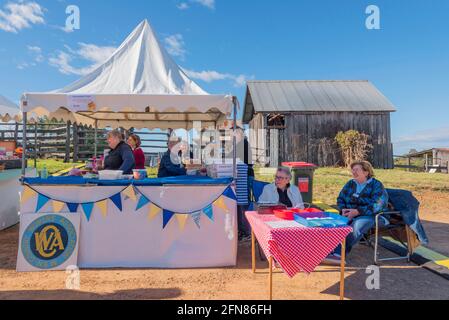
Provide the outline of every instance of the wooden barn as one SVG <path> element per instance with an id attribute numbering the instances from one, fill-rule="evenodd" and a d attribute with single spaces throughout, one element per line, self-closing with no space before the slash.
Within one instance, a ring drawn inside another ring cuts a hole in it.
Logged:
<path id="1" fill-rule="evenodd" d="M 254 161 L 261 164 L 274 167 L 279 165 L 284 161 L 304 161 L 314 163 L 320 166 L 330 166 L 341 164 L 341 155 L 335 142 L 335 137 L 338 132 L 353 129 L 366 134 L 370 136 L 370 142 L 373 146 L 369 159 L 375 168 L 393 169 L 393 150 L 391 140 L 390 113 L 396 111 L 391 102 L 369 81 L 305 81 L 248 81 L 243 112 L 243 122 L 250 125 L 249 137 Z"/>

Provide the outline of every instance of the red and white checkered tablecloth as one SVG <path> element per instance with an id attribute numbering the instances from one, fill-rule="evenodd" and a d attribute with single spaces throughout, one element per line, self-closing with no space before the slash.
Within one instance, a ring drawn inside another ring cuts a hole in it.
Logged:
<path id="1" fill-rule="evenodd" d="M 343 240 L 352 231 L 352 227 L 326 228 L 310 228 L 303 226 L 298 223 L 298 227 L 288 228 L 273 228 L 264 222 L 271 221 L 284 221 L 272 215 L 260 215 L 255 212 L 246 212 L 245 214 L 263 251 L 267 257 L 271 256 L 276 260 L 287 275 L 292 278 L 299 272 L 311 273 Z"/>

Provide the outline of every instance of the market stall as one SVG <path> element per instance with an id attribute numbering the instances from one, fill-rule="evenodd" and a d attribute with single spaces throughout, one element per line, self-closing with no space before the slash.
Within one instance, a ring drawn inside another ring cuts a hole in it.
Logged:
<path id="1" fill-rule="evenodd" d="M 71 177 L 63 178 L 54 178 L 46 179 L 26 179 L 25 196 L 22 200 L 21 214 L 29 214 L 55 213 L 64 212 L 80 213 L 80 223 L 78 259 L 78 266 L 82 268 L 135 267 L 178 268 L 232 266 L 236 265 L 237 244 L 236 240 L 235 219 L 236 204 L 234 193 L 230 187 L 231 179 L 215 179 L 186 177 L 175 179 L 150 179 L 138 181 L 104 181 Z"/>
<path id="2" fill-rule="evenodd" d="M 236 211 L 235 194 L 231 187 L 231 179 L 217 179 L 194 177 L 182 177 L 165 179 L 125 180 L 105 181 L 70 177 L 69 181 L 59 178 L 32 180 L 25 179 L 26 189 L 22 198 L 21 214 L 76 214 L 80 216 L 79 236 L 73 238 L 61 236 L 61 242 L 73 240 L 79 245 L 77 264 L 82 267 L 211 267 L 236 265 L 237 248 Z M 160 44 L 150 26 L 145 19 L 106 62 L 91 73 L 68 87 L 48 93 L 25 93 L 22 97 L 23 124 L 26 132 L 26 120 L 42 116 L 70 121 L 99 128 L 153 128 L 190 129 L 194 127 L 215 128 L 228 118 L 232 113 L 236 114 L 236 98 L 228 95 L 208 95 L 192 81 L 175 63 Z M 29 246 L 32 229 L 21 227 L 22 240 L 30 240 L 20 246 L 19 255 L 36 255 L 27 263 L 36 268 L 49 251 Z M 63 266 L 63 258 L 52 264 L 44 264 L 49 270 Z M 40 242 L 51 246 L 52 242 L 43 234 Z M 60 248 L 53 241 L 54 253 Z M 234 173 L 237 165 L 234 158 Z"/>
<path id="3" fill-rule="evenodd" d="M 20 159 L 15 152 L 16 146 L 16 141 L 6 141 L 0 138 L 0 192 L 2 200 L 2 204 L 0 207 L 0 230 L 7 228 L 19 222 L 19 217 L 18 213 L 19 205 L 19 193 L 22 187 L 19 181 L 21 173 L 20 169 L 21 165 Z M 12 102 L 0 95 L 0 121 L 6 122 L 15 121 L 20 121 L 20 108 Z"/>

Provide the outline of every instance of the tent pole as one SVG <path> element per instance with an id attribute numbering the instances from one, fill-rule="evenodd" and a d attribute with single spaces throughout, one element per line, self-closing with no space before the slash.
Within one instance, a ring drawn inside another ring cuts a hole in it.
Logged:
<path id="1" fill-rule="evenodd" d="M 98 137 L 98 120 L 95 120 L 94 138 L 94 158 L 97 158 L 97 154 L 98 150 L 97 151 Z"/>
<path id="2" fill-rule="evenodd" d="M 34 123 L 34 168 L 37 169 L 37 127 L 38 123 L 36 120 Z"/>
<path id="3" fill-rule="evenodd" d="M 237 178 L 236 155 L 237 157 L 236 142 L 236 138 L 235 133 L 236 135 L 236 130 L 237 104 L 236 98 L 234 95 L 233 100 L 233 172 L 234 178 Z"/>
<path id="4" fill-rule="evenodd" d="M 27 122 L 27 112 L 23 112 L 22 119 L 23 123 L 22 134 L 22 178 L 22 185 L 24 180 L 26 168 L 26 159 L 27 139 L 27 126 L 26 128 Z"/>

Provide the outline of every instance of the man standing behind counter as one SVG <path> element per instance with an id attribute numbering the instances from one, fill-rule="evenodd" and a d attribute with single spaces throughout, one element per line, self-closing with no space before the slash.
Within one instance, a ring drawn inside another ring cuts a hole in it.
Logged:
<path id="1" fill-rule="evenodd" d="M 108 155 L 104 160 L 104 169 L 109 170 L 119 170 L 123 171 L 123 174 L 133 174 L 132 169 L 134 169 L 135 163 L 133 152 L 130 146 L 123 141 L 123 136 L 121 132 L 117 130 L 113 130 L 108 133 L 107 137 L 107 141 L 109 146 L 111 150 Z"/>
<path id="2" fill-rule="evenodd" d="M 180 143 L 178 139 L 174 140 L 170 139 L 168 143 L 168 151 L 161 157 L 158 173 L 158 178 L 170 177 L 175 176 L 182 176 L 186 175 L 186 170 L 178 154 L 179 150 L 178 143 Z"/>

